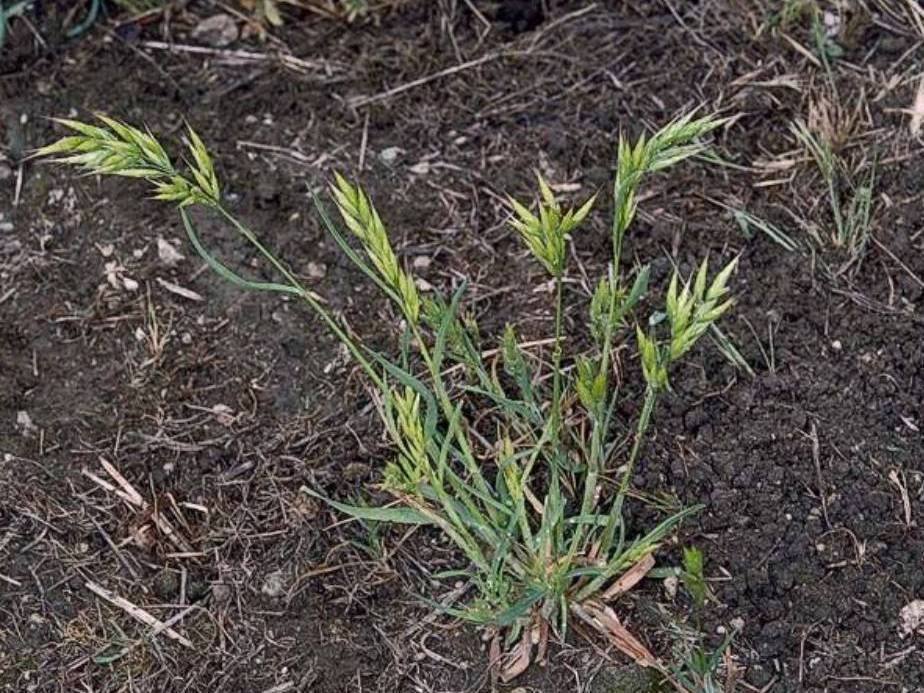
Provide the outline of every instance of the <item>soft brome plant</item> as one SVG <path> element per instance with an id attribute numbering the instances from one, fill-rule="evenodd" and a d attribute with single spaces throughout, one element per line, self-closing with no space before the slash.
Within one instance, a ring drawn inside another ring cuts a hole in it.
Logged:
<path id="1" fill-rule="evenodd" d="M 512 324 L 500 335 L 498 370 L 485 355 L 476 322 L 462 309 L 465 281 L 449 297 L 421 298 L 411 273 L 398 261 L 379 213 L 363 189 L 337 174 L 329 190 L 346 232 L 342 232 L 316 198 L 320 218 L 341 250 L 393 303 L 401 315 L 400 358 L 391 359 L 355 339 L 340 320 L 224 204 L 211 156 L 192 128 L 187 129 L 187 165 L 179 168 L 152 134 L 100 114 L 99 125 L 59 120 L 74 133 L 39 151 L 92 173 L 142 178 L 151 184 L 154 198 L 175 203 L 192 246 L 215 273 L 245 289 L 292 294 L 305 301 L 349 351 L 375 390 L 382 422 L 394 446 L 395 458 L 385 466 L 382 486 L 396 501 L 382 508 L 339 503 L 312 489 L 305 490 L 348 515 L 370 521 L 434 525 L 465 555 L 464 564 L 444 577 L 464 577 L 475 587 L 472 600 L 446 611 L 493 630 L 492 658 L 502 678 L 510 679 L 543 654 L 551 629 L 564 636 L 572 616 L 584 620 L 643 665 L 661 667 L 655 658 L 623 628 L 608 602 L 640 580 L 653 564 L 652 553 L 691 508 L 673 515 L 639 536 L 628 536 L 625 507 L 633 474 L 659 396 L 669 388 L 669 371 L 732 304 L 727 286 L 735 260 L 711 277 L 706 259 L 685 282 L 675 273 L 665 293 L 664 326 L 636 320 L 634 312 L 648 288 L 649 267 L 625 268 L 623 244 L 636 212 L 638 190 L 645 177 L 704 151 L 700 138 L 724 122 L 715 118 L 685 116 L 633 144 L 620 137 L 617 170 L 612 187 L 611 256 L 607 273 L 595 286 L 586 318 L 594 348 L 587 354 L 563 355 L 563 293 L 569 237 L 578 231 L 593 208 L 595 196 L 575 208 L 565 207 L 542 176 L 538 178 L 539 198 L 534 208 L 510 198 L 511 226 L 553 282 L 551 313 L 554 317 L 551 366 L 544 367 L 523 349 Z M 253 281 L 226 266 L 204 246 L 188 211 L 194 204 L 213 210 L 256 249 L 282 279 L 278 283 Z M 616 407 L 623 393 L 614 374 L 618 348 L 635 333 L 644 385 L 632 428 L 617 420 Z M 481 402 L 478 429 L 470 411 Z"/>

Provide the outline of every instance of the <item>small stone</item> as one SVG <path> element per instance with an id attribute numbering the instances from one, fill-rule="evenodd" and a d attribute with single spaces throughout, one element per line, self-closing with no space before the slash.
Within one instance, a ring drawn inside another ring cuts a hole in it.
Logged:
<path id="1" fill-rule="evenodd" d="M 432 258 L 425 256 L 421 255 L 414 258 L 412 262 L 412 266 L 416 269 L 426 269 L 430 266 L 432 262 Z"/>
<path id="2" fill-rule="evenodd" d="M 296 498 L 293 504 L 295 512 L 307 519 L 312 520 L 316 518 L 320 512 L 321 508 L 318 501 L 304 492 L 300 492 Z"/>
<path id="3" fill-rule="evenodd" d="M 222 404 L 217 404 L 212 407 L 212 411 L 216 419 L 221 425 L 228 426 L 232 425 L 235 420 L 234 412 L 228 405 Z"/>
<path id="4" fill-rule="evenodd" d="M 736 617 L 730 620 L 730 625 L 735 631 L 739 632 L 743 631 L 745 626 L 745 622 L 743 618 L 739 617 Z"/>
<path id="5" fill-rule="evenodd" d="M 177 248 L 176 246 L 159 236 L 157 242 L 158 256 L 162 263 L 168 267 L 174 267 L 182 261 L 185 257 Z"/>
<path id="6" fill-rule="evenodd" d="M 389 165 L 393 164 L 398 158 L 400 154 L 405 152 L 405 150 L 399 147 L 394 146 L 392 147 L 388 147 L 382 150 L 379 154 L 379 158 L 384 164 Z"/>
<path id="7" fill-rule="evenodd" d="M 261 588 L 261 592 L 265 595 L 274 598 L 281 596 L 285 592 L 284 579 L 281 571 L 275 571 L 267 575 Z"/>
<path id="8" fill-rule="evenodd" d="M 924 633 L 924 600 L 914 600 L 902 608 L 899 614 L 900 623 L 899 628 L 900 635 L 904 637 L 914 632 L 919 632 Z"/>
<path id="9" fill-rule="evenodd" d="M 831 347 L 834 351 L 838 351 L 838 352 L 842 350 L 842 344 L 840 340 L 835 340 L 831 343 Z"/>
<path id="10" fill-rule="evenodd" d="M 313 279 L 322 279 L 326 276 L 327 266 L 323 263 L 309 262 L 307 268 L 308 276 Z"/>
<path id="11" fill-rule="evenodd" d="M 192 38 L 203 42 L 213 47 L 225 47 L 237 40 L 239 34 L 237 24 L 234 18 L 226 14 L 217 14 L 202 20 L 193 30 L 191 34 Z"/>
<path id="12" fill-rule="evenodd" d="M 676 576 L 668 576 L 663 580 L 665 592 L 670 600 L 674 600 L 678 592 L 679 581 Z"/>
<path id="13" fill-rule="evenodd" d="M 219 583 L 212 586 L 211 591 L 213 598 L 216 603 L 221 604 L 229 601 L 232 595 L 231 587 L 223 583 Z"/>
<path id="14" fill-rule="evenodd" d="M 36 430 L 36 427 L 27 411 L 21 410 L 17 412 L 16 419 L 16 425 L 21 431 L 22 435 L 27 436 Z"/>

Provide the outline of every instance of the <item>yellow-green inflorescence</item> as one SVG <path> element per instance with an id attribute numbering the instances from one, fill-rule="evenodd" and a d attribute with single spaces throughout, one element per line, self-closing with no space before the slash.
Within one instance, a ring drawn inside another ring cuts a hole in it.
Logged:
<path id="1" fill-rule="evenodd" d="M 197 204 L 215 206 L 220 203 L 220 189 L 211 159 L 203 142 L 191 127 L 187 128 L 188 138 L 186 143 L 193 162 L 188 162 L 191 178 L 183 175 L 178 171 L 162 146 L 150 131 L 143 131 L 102 114 L 96 114 L 103 127 L 92 125 L 69 119 L 54 119 L 76 133 L 62 138 L 36 152 L 41 156 L 54 156 L 59 162 L 78 165 L 89 173 L 147 179 L 154 187 L 154 199 L 178 202 L 181 207 Z"/>
<path id="2" fill-rule="evenodd" d="M 551 188 L 541 175 L 537 175 L 541 197 L 538 217 L 525 206 L 513 198 L 508 199 L 514 214 L 509 223 L 520 235 L 531 252 L 553 277 L 560 277 L 564 267 L 566 241 L 571 232 L 583 221 L 593 206 L 596 196 L 592 196 L 578 210 L 570 209 L 563 213 L 560 205 Z"/>
<path id="3" fill-rule="evenodd" d="M 335 174 L 335 182 L 331 187 L 331 191 L 343 221 L 354 236 L 360 241 L 364 250 L 383 280 L 392 290 L 401 302 L 400 307 L 409 321 L 416 325 L 420 316 L 420 301 L 415 283 L 410 275 L 401 268 L 389 241 L 385 228 L 378 213 L 361 187 L 351 185 L 341 174 Z"/>

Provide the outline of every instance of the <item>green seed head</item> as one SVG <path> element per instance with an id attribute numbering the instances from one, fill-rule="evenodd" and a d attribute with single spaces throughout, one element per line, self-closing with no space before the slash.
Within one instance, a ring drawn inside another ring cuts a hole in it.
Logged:
<path id="1" fill-rule="evenodd" d="M 95 114 L 103 127 L 68 119 L 55 119 L 62 125 L 76 133 L 38 150 L 37 155 L 55 157 L 58 162 L 77 165 L 90 174 L 118 176 L 147 179 L 154 187 L 154 198 L 177 202 L 181 207 L 193 204 L 217 205 L 220 201 L 220 188 L 210 157 L 198 134 L 189 126 L 187 143 L 193 162 L 188 162 L 191 178 L 182 175 L 176 168 L 162 146 L 149 130 L 144 131 L 102 114 Z"/>
<path id="2" fill-rule="evenodd" d="M 549 273 L 555 277 L 560 277 L 564 267 L 566 241 L 571 232 L 581 224 L 592 208 L 596 195 L 592 196 L 578 210 L 570 209 L 564 214 L 554 192 L 542 176 L 537 174 L 540 196 L 537 216 L 521 203 L 513 198 L 508 199 L 513 215 L 509 222 L 522 238 L 530 251 Z"/>
<path id="3" fill-rule="evenodd" d="M 387 233 L 379 215 L 366 194 L 359 186 L 353 186 L 340 173 L 335 173 L 335 182 L 331 187 L 331 192 L 342 219 L 349 230 L 361 243 L 367 256 L 384 282 L 393 290 L 400 302 L 400 307 L 409 321 L 415 325 L 419 322 L 421 306 L 416 286 L 411 276 L 401 268 L 388 238 Z"/>

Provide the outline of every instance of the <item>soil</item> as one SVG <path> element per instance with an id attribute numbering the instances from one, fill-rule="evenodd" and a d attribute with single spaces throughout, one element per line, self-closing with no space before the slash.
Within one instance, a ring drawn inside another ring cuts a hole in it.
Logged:
<path id="1" fill-rule="evenodd" d="M 924 636 L 899 632 L 899 612 L 924 594 L 924 444 L 922 141 L 908 128 L 924 54 L 908 3 L 881 2 L 844 20 L 829 80 L 804 25 L 769 28 L 763 2 L 395 2 L 350 25 L 287 6 L 284 26 L 207 54 L 188 52 L 193 26 L 224 6 L 200 1 L 140 20 L 107 16 L 76 41 L 61 38 L 73 15 L 49 2 L 30 27 L 15 18 L 0 60 L 3 138 L 0 179 L 0 688 L 9 691 L 489 691 L 486 648 L 477 631 L 438 614 L 418 597 L 446 600 L 457 587 L 430 576 L 461 561 L 435 534 L 356 526 L 298 491 L 311 484 L 340 499 L 358 498 L 378 477 L 388 451 L 360 375 L 312 314 L 282 298 L 242 293 L 209 274 L 185 244 L 176 213 L 121 182 L 80 176 L 21 156 L 61 134 L 46 117 L 108 112 L 175 141 L 187 119 L 213 150 L 229 204 L 362 335 L 392 350 L 394 314 L 324 236 L 310 202 L 334 168 L 356 174 L 376 201 L 402 256 L 437 288 L 469 276 L 484 334 L 511 320 L 536 339 L 552 329 L 541 277 L 505 224 L 504 194 L 529 197 L 535 168 L 581 197 L 610 180 L 619 132 L 636 137 L 692 106 L 733 116 L 714 142 L 726 165 L 695 160 L 648 182 L 626 261 L 653 261 L 653 286 L 661 286 L 674 261 L 686 272 L 708 251 L 715 262 L 741 257 L 733 288 L 739 302 L 722 325 L 752 369 L 737 369 L 706 339 L 672 378 L 673 392 L 660 405 L 634 486 L 666 504 L 707 505 L 659 555 L 659 565 L 676 565 L 681 544 L 702 547 L 714 600 L 699 617 L 652 578 L 617 604 L 621 618 L 660 656 L 670 659 L 679 625 L 698 622 L 711 644 L 738 626 L 732 649 L 743 691 L 924 691 Z M 788 129 L 825 95 L 854 116 L 838 152 L 855 171 L 876 171 L 869 243 L 856 264 L 826 241 L 832 227 L 826 188 Z M 618 683 L 626 659 L 574 633 L 504 691 L 644 691 L 644 683 Z M 575 239 L 567 330 L 579 338 L 587 276 L 598 276 L 607 260 L 605 213 Z M 270 278 L 247 247 L 206 216 L 201 230 L 226 261 Z M 101 587 L 163 621 L 185 611 L 174 629 L 188 644 L 163 636 L 141 638 L 149 628 L 87 586 Z M 801 251 L 788 251 L 760 232 L 744 235 L 729 206 L 769 220 L 801 242 Z M 658 515 L 654 504 L 637 501 L 631 512 L 639 527 Z M 627 391 L 638 391 L 638 377 L 627 360 Z M 167 517 L 175 533 L 153 526 L 153 517 Z M 226 49 L 259 56 L 231 61 Z"/>

